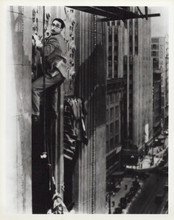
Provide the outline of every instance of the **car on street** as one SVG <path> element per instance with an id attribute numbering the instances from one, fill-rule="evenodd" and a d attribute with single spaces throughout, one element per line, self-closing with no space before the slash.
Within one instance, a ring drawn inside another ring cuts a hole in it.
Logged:
<path id="1" fill-rule="evenodd" d="M 114 214 L 121 214 L 122 212 L 122 208 L 118 207 L 116 207 L 113 213 Z"/>
<path id="2" fill-rule="evenodd" d="M 134 188 L 137 189 L 141 188 L 140 187 L 140 185 L 138 181 L 136 179 L 134 182 L 133 180 L 133 184 L 132 182 Z"/>
<path id="3" fill-rule="evenodd" d="M 155 197 L 155 203 L 160 204 L 163 200 L 163 196 L 164 198 L 163 194 L 157 194 Z"/>
<path id="4" fill-rule="evenodd" d="M 133 197 L 136 193 L 138 189 L 137 187 L 133 186 L 130 188 L 130 191 L 133 195 Z"/>
<path id="5" fill-rule="evenodd" d="M 133 193 L 129 192 L 125 195 L 125 197 L 128 203 L 132 200 L 133 196 Z"/>
<path id="6" fill-rule="evenodd" d="M 125 197 L 121 197 L 123 198 L 120 198 L 119 206 L 120 208 L 125 209 L 127 205 L 127 201 Z"/>
<path id="7" fill-rule="evenodd" d="M 125 209 L 127 207 L 127 203 L 119 203 L 119 207 L 122 209 Z"/>

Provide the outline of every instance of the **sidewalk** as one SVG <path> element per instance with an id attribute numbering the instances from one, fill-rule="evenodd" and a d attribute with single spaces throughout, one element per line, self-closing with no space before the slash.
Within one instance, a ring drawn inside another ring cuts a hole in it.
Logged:
<path id="1" fill-rule="evenodd" d="M 139 161 L 137 166 L 126 166 L 127 169 L 133 169 L 138 171 L 139 169 L 139 171 L 143 170 L 141 171 L 145 170 L 152 169 L 158 166 L 162 159 L 163 158 L 154 156 L 153 159 L 154 163 L 152 165 L 151 161 L 152 163 L 152 156 L 147 155 L 142 159 L 144 160 Z"/>
<path id="2" fill-rule="evenodd" d="M 146 155 L 143 159 L 139 159 L 137 166 L 126 166 L 127 169 L 133 169 L 139 171 L 137 170 L 141 171 L 142 169 L 142 171 L 146 169 L 149 170 L 147 169 L 152 169 L 158 166 L 163 159 L 163 156 L 165 152 L 168 149 L 166 148 L 157 147 L 153 149 L 154 150 L 153 155 L 153 156 L 152 155 L 152 149 L 149 150 L 148 155 Z M 153 164 L 152 163 L 152 157 L 153 157 Z"/>

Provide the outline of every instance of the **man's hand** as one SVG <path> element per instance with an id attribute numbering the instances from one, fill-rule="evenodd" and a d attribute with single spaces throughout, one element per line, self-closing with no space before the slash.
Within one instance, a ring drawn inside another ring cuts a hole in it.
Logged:
<path id="1" fill-rule="evenodd" d="M 43 47 L 43 45 L 40 39 L 39 40 L 39 36 L 37 34 L 33 34 L 32 37 L 32 39 L 34 39 L 36 47 L 39 49 Z"/>

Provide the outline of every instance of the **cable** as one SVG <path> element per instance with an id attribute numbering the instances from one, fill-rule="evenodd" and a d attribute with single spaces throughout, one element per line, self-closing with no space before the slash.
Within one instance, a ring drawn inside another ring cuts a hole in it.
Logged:
<path id="1" fill-rule="evenodd" d="M 44 54 L 45 40 L 45 6 L 43 6 L 43 43 L 42 60 L 42 64 L 43 80 L 43 110 L 44 108 L 43 115 L 43 151 L 40 157 L 42 158 L 40 159 L 46 159 L 47 157 L 47 152 L 48 154 L 46 147 L 46 97 L 45 88 L 46 90 L 45 81 L 45 58 Z"/>

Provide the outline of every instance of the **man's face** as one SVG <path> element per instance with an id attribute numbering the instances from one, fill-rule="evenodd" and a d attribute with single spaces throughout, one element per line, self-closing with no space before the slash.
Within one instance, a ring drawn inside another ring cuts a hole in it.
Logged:
<path id="1" fill-rule="evenodd" d="M 56 20 L 52 22 L 51 29 L 51 34 L 54 34 L 52 35 L 56 34 L 60 34 L 62 30 L 61 25 L 61 23 Z"/>

